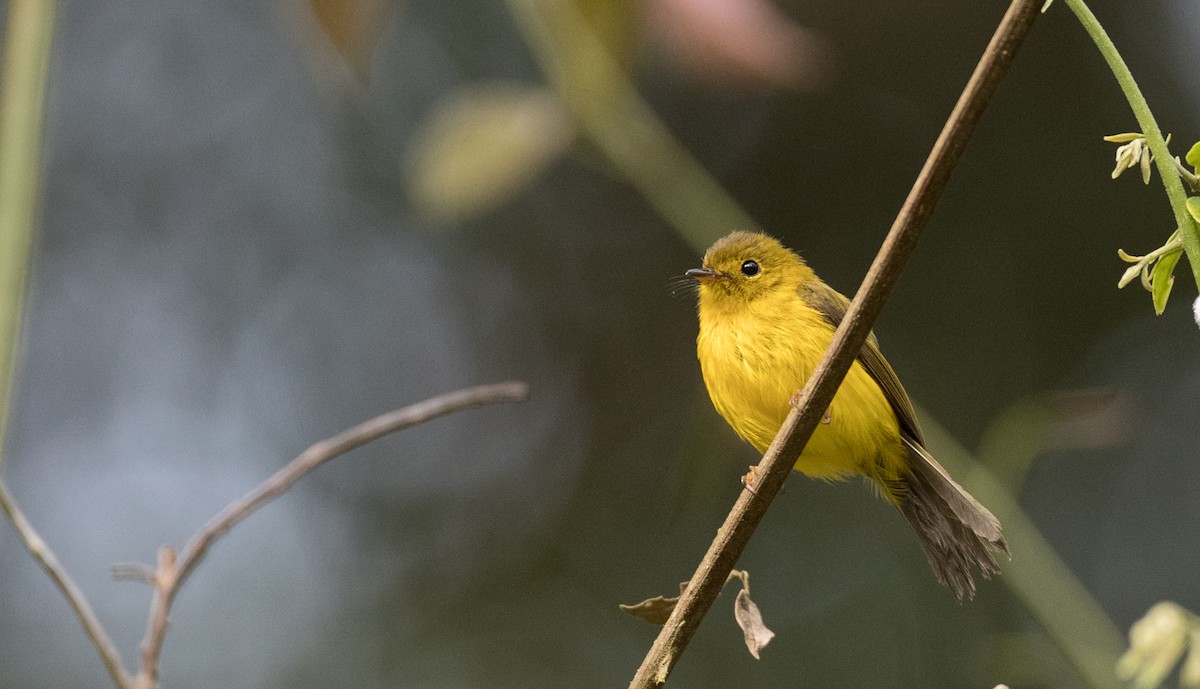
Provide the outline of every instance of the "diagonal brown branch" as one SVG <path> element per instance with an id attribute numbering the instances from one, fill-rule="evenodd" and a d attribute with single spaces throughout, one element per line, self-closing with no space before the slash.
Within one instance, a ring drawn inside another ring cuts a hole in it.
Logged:
<path id="1" fill-rule="evenodd" d="M 743 491 L 693 576 L 685 592 L 639 667 L 630 685 L 631 689 L 662 687 L 791 469 L 792 461 L 800 454 L 867 337 L 901 271 L 986 106 L 1028 32 L 1043 0 L 1013 0 L 945 125 L 830 346 L 804 388 L 799 405 L 792 410 L 760 464 L 755 492 Z"/>
<path id="2" fill-rule="evenodd" d="M 387 434 L 466 408 L 504 402 L 522 402 L 528 397 L 528 386 L 520 381 L 479 386 L 445 394 L 377 417 L 313 445 L 247 494 L 229 504 L 190 539 L 177 562 L 174 550 L 168 546 L 159 550 L 157 567 L 150 578 L 155 590 L 142 647 L 142 667 L 137 677 L 137 688 L 152 689 L 157 686 L 160 656 L 168 625 L 170 610 L 176 594 L 215 541 L 261 506 L 283 493 L 307 473 L 326 462 Z"/>
<path id="3" fill-rule="evenodd" d="M 46 572 L 62 593 L 78 618 L 87 636 L 97 650 L 115 686 L 121 689 L 131 689 L 133 685 L 132 679 L 126 672 L 122 664 L 119 652 L 109 637 L 87 601 L 86 597 L 59 562 L 53 552 L 35 530 L 21 511 L 4 482 L 0 479 L 0 507 L 30 554 Z"/>

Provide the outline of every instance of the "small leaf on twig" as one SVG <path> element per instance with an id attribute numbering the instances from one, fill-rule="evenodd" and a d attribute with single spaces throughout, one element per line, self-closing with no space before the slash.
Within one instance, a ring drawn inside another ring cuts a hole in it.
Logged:
<path id="1" fill-rule="evenodd" d="M 1200 197 L 1190 197 L 1186 199 L 1185 205 L 1189 213 L 1196 222 L 1200 223 Z"/>
<path id="2" fill-rule="evenodd" d="M 1185 160 L 1196 169 L 1200 169 L 1200 142 L 1196 142 L 1189 150 L 1185 156 Z"/>
<path id="3" fill-rule="evenodd" d="M 1161 315 L 1165 309 L 1174 281 L 1173 271 L 1181 256 L 1182 252 L 1164 254 L 1155 264 L 1151 274 L 1151 289 L 1153 305 L 1157 315 Z"/>
<path id="4" fill-rule="evenodd" d="M 771 640 L 776 635 L 763 622 L 761 611 L 750 597 L 747 589 L 743 588 L 736 596 L 734 613 L 736 620 L 743 631 L 748 650 L 755 659 L 760 659 L 760 652 Z"/>
<path id="5" fill-rule="evenodd" d="M 1144 137 L 1140 135 L 1121 134 L 1105 137 L 1105 140 L 1115 142 L 1124 140 L 1128 137 L 1133 137 L 1118 147 L 1115 154 L 1116 163 L 1111 175 L 1111 179 L 1117 179 L 1125 170 L 1140 167 L 1142 171 L 1143 181 L 1148 184 L 1150 169 L 1150 162 L 1151 154 Z"/>
<path id="6" fill-rule="evenodd" d="M 1137 265 L 1133 265 L 1126 270 L 1118 282 L 1118 288 L 1123 288 L 1133 280 L 1142 272 L 1143 267 L 1140 263 Z"/>
<path id="7" fill-rule="evenodd" d="M 1107 142 L 1124 144 L 1131 142 L 1137 139 L 1144 138 L 1144 135 L 1139 132 L 1128 132 L 1119 134 L 1104 136 L 1103 140 Z"/>
<path id="8" fill-rule="evenodd" d="M 652 624 L 661 625 L 665 623 L 678 602 L 679 597 L 669 597 L 657 596 L 631 605 L 619 604 L 620 609 L 626 613 L 644 620 Z"/>
<path id="9" fill-rule="evenodd" d="M 652 624 L 661 625 L 665 623 L 687 587 L 689 582 L 685 581 L 679 584 L 680 596 L 670 597 L 657 596 L 631 605 L 619 604 L 620 609 L 628 614 L 642 619 Z"/>
<path id="10" fill-rule="evenodd" d="M 1142 139 L 1146 138 L 1145 135 L 1140 132 L 1125 132 L 1118 134 L 1110 134 L 1103 139 L 1107 142 L 1117 144 L 1126 144 L 1135 139 Z"/>
<path id="11" fill-rule="evenodd" d="M 726 581 L 740 580 L 742 587 L 735 600 L 734 612 L 736 621 L 743 631 L 745 642 L 751 655 L 756 659 L 760 659 L 760 652 L 771 640 L 775 635 L 763 622 L 760 610 L 750 597 L 749 590 L 749 571 L 735 569 L 731 571 Z"/>
<path id="12" fill-rule="evenodd" d="M 734 615 L 737 623 L 742 630 L 748 650 L 755 659 L 760 659 L 760 652 L 771 640 L 775 635 L 763 622 L 761 611 L 749 596 L 749 572 L 735 569 L 731 571 L 726 580 L 726 584 L 735 581 L 740 581 L 742 588 L 738 593 L 734 605 Z M 657 596 L 632 605 L 620 604 L 620 609 L 626 613 L 657 625 L 665 624 L 681 598 Z M 685 591 L 689 582 L 680 583 L 681 596 Z"/>

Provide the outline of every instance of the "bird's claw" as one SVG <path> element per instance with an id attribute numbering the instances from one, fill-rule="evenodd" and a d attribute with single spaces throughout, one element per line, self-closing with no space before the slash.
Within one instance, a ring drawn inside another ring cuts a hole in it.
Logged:
<path id="1" fill-rule="evenodd" d="M 801 391 L 796 391 L 791 397 L 789 401 L 790 405 L 794 408 L 799 408 L 801 401 Z M 831 423 L 831 412 L 828 408 L 820 420 L 821 424 L 827 425 Z"/>
<path id="2" fill-rule="evenodd" d="M 756 465 L 749 465 L 748 472 L 741 477 L 741 482 L 743 486 L 753 494 L 757 494 L 754 485 L 757 481 L 757 477 L 756 473 L 757 467 Z"/>

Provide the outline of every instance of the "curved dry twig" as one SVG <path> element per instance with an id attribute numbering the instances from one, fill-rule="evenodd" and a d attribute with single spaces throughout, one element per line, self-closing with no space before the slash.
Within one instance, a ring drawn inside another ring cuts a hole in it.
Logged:
<path id="1" fill-rule="evenodd" d="M 78 618 L 87 636 L 97 650 L 114 684 L 119 689 L 132 689 L 132 680 L 122 665 L 119 652 L 93 611 L 86 597 L 56 558 L 53 552 L 28 521 L 12 496 L 4 482 L 0 479 L 0 507 L 30 554 L 45 571 L 59 589 Z"/>
<path id="2" fill-rule="evenodd" d="M 523 402 L 528 396 L 528 385 L 521 381 L 478 386 L 442 395 L 374 418 L 327 439 L 314 444 L 250 492 L 229 504 L 191 538 L 178 558 L 173 548 L 165 546 L 158 551 L 158 562 L 151 579 L 155 592 L 142 645 L 142 667 L 137 677 L 137 688 L 152 689 L 157 686 L 160 656 L 167 629 L 170 610 L 176 594 L 217 539 L 260 507 L 286 491 L 300 478 L 322 464 L 387 434 L 428 421 L 437 417 L 471 407 L 504 402 Z"/>
<path id="3" fill-rule="evenodd" d="M 4 483 L 0 479 L 0 508 L 11 523 L 27 549 L 64 595 L 99 654 L 117 689 L 153 689 L 158 685 L 159 660 L 167 629 L 170 611 L 176 594 L 216 540 L 260 507 L 286 491 L 303 476 L 322 464 L 383 436 L 466 408 L 499 403 L 524 401 L 528 396 L 528 384 L 521 382 L 507 382 L 473 387 L 442 395 L 381 415 L 313 445 L 247 494 L 229 504 L 191 538 L 179 558 L 171 546 L 159 548 L 157 566 L 121 565 L 113 568 L 117 579 L 143 581 L 153 586 L 154 593 L 142 646 L 142 666 L 135 678 L 125 670 L 118 651 L 91 608 L 85 596 L 22 513 Z"/>

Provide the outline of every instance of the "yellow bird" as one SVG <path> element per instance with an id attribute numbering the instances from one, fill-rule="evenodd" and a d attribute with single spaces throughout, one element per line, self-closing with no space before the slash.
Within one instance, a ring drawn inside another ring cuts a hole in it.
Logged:
<path id="1" fill-rule="evenodd" d="M 717 410 L 741 437 L 765 453 L 790 410 L 790 400 L 809 378 L 845 314 L 850 301 L 820 280 L 801 258 L 768 235 L 736 231 L 714 243 L 704 255 L 703 266 L 686 272 L 699 286 L 699 317 L 698 356 L 707 390 Z M 975 595 L 974 568 L 986 578 L 999 571 L 993 552 L 1008 552 L 997 518 L 957 484 L 923 446 L 923 436 L 910 399 L 871 334 L 793 469 L 813 477 L 834 481 L 854 475 L 864 475 L 885 500 L 897 507 L 916 533 L 937 580 L 951 588 L 960 600 Z"/>

